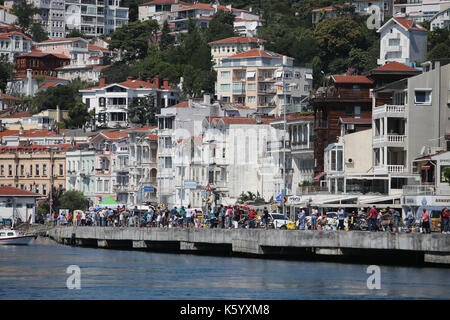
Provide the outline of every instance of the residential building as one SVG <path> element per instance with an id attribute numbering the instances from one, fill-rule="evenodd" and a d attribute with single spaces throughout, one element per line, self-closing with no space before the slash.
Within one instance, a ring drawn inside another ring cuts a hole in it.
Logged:
<path id="1" fill-rule="evenodd" d="M 34 96 L 38 90 L 45 89 L 49 87 L 60 85 L 65 85 L 69 83 L 69 80 L 61 79 L 56 77 L 44 75 L 32 75 L 32 69 L 27 69 L 27 73 L 18 75 L 8 81 L 7 86 L 7 93 L 11 95 L 17 96 L 22 95 L 30 96 Z"/>
<path id="2" fill-rule="evenodd" d="M 373 81 L 364 76 L 331 75 L 327 80 L 326 86 L 320 88 L 311 96 L 310 101 L 314 109 L 314 113 L 315 117 L 314 122 L 314 151 L 316 182 L 324 176 L 324 150 L 330 144 L 337 142 L 337 138 L 341 133 L 341 127 L 342 123 L 338 123 L 340 118 L 345 118 L 345 124 L 349 124 L 352 130 L 356 132 L 367 128 L 365 122 L 371 118 L 371 103 L 370 90 L 373 86 Z M 361 123 L 361 119 L 365 119 Z"/>
<path id="3" fill-rule="evenodd" d="M 49 146 L 43 145 L 0 146 L 0 185 L 9 186 L 36 193 L 48 198 L 52 187 L 56 189 L 64 190 L 66 182 L 65 170 L 66 152 L 74 146 L 70 144 Z"/>
<path id="4" fill-rule="evenodd" d="M 149 126 L 144 127 L 122 130 L 129 135 L 129 140 L 128 153 L 127 157 L 120 158 L 115 170 L 128 173 L 128 183 L 118 184 L 115 186 L 118 200 L 129 205 L 135 205 L 139 206 L 149 204 L 155 205 L 158 201 L 157 196 L 157 169 L 158 165 L 157 160 L 158 144 L 157 127 Z M 121 180 L 125 182 L 125 178 Z"/>
<path id="5" fill-rule="evenodd" d="M 277 130 L 271 141 L 267 141 L 267 152 L 273 159 L 277 165 L 277 169 L 273 176 L 275 187 L 275 196 L 280 195 L 284 185 L 284 178 L 286 178 L 285 194 L 290 195 L 295 194 L 298 186 L 304 183 L 313 181 L 315 164 L 314 157 L 314 115 L 310 114 L 292 113 L 286 114 L 286 136 L 284 136 L 284 129 L 285 127 L 284 116 L 280 116 L 270 122 L 271 127 Z M 285 166 L 283 161 L 284 157 L 286 158 Z M 284 169 L 286 172 L 284 176 Z"/>
<path id="6" fill-rule="evenodd" d="M 437 29 L 446 29 L 448 30 L 450 26 L 450 8 L 446 8 L 435 14 L 430 20 L 430 29 L 431 31 L 435 31 Z"/>
<path id="7" fill-rule="evenodd" d="M 79 79 L 83 81 L 92 82 L 97 82 L 101 79 L 102 70 L 109 67 L 109 65 L 105 66 L 98 65 L 72 66 L 68 65 L 63 67 L 56 68 L 57 74 L 58 74 L 58 78 L 70 81 L 75 79 Z"/>
<path id="8" fill-rule="evenodd" d="M 16 22 L 17 16 L 11 14 L 11 9 L 0 5 L 0 26 L 10 26 Z"/>
<path id="9" fill-rule="evenodd" d="M 16 223 L 19 219 L 23 222 L 29 221 L 28 220 L 31 215 L 31 222 L 34 223 L 35 221 L 36 209 L 36 199 L 42 196 L 38 194 L 17 188 L 9 186 L 5 186 L 3 184 L 0 188 L 0 218 L 7 219 L 16 220 L 12 223 Z"/>
<path id="10" fill-rule="evenodd" d="M 402 79 L 420 74 L 422 72 L 421 69 L 414 68 L 402 63 L 397 62 L 393 61 L 394 62 L 388 62 L 384 65 L 376 68 L 368 72 L 368 77 L 374 81 L 375 88 L 383 86 L 388 84 Z"/>
<path id="11" fill-rule="evenodd" d="M 257 48 L 262 44 L 266 42 L 265 40 L 252 37 L 232 37 L 211 42 L 209 44 L 211 48 L 211 53 L 213 61 L 217 65 L 221 64 L 223 58 L 227 58 L 242 52 L 248 51 L 252 49 Z"/>
<path id="12" fill-rule="evenodd" d="M 140 21 L 151 20 L 156 20 L 161 27 L 165 21 L 172 20 L 176 18 L 178 9 L 192 5 L 193 4 L 178 0 L 155 0 L 143 3 L 139 5 L 139 13 L 138 11 Z"/>
<path id="13" fill-rule="evenodd" d="M 413 160 L 425 153 L 434 153 L 441 150 L 446 150 L 448 145 L 445 139 L 446 133 L 450 132 L 450 124 L 448 117 L 447 97 L 449 88 L 450 66 L 449 61 L 440 60 L 424 63 L 424 73 L 413 77 L 397 81 L 380 88 L 374 89 L 372 118 L 373 138 L 373 166 L 375 174 L 390 176 L 390 189 L 399 189 L 418 180 L 417 175 L 413 170 Z M 391 103 L 385 104 L 386 94 L 391 94 Z M 378 101 L 380 95 L 382 100 Z"/>
<path id="14" fill-rule="evenodd" d="M 15 97 L 5 94 L 1 93 L 1 89 L 0 92 L 0 111 L 6 110 L 10 109 L 15 106 L 19 103 L 19 99 Z"/>
<path id="15" fill-rule="evenodd" d="M 417 25 L 415 21 L 403 18 L 392 18 L 376 31 L 380 34 L 380 59 L 376 60 L 379 65 L 384 65 L 386 62 L 395 61 L 402 63 L 408 63 L 421 62 L 425 60 L 425 56 L 427 52 L 427 30 L 421 26 Z"/>
<path id="16" fill-rule="evenodd" d="M 312 87 L 312 69 L 308 68 L 294 67 L 292 58 L 268 51 L 264 50 L 262 45 L 258 48 L 253 49 L 227 57 L 223 57 L 220 63 L 214 66 L 218 73 L 216 87 L 216 98 L 222 102 L 230 102 L 240 104 L 253 108 L 266 108 L 270 111 L 276 107 L 280 107 L 285 104 L 290 104 L 299 105 L 307 98 Z"/>
<path id="17" fill-rule="evenodd" d="M 385 17 L 391 17 L 393 13 L 393 8 L 394 0 L 379 0 L 375 1 L 361 0 L 352 0 L 352 4 L 355 8 L 355 13 L 363 15 L 368 15 L 372 16 L 377 13 L 377 17 L 381 24 L 385 19 Z M 380 9 L 376 9 L 377 6 Z"/>
<path id="18" fill-rule="evenodd" d="M 66 152 L 66 190 L 68 191 L 73 190 L 82 192 L 85 197 L 90 200 L 93 205 L 96 199 L 96 166 L 95 168 L 96 160 L 96 151 L 88 148 L 86 144 L 85 147 L 82 147 Z"/>
<path id="19" fill-rule="evenodd" d="M 314 9 L 310 12 L 312 12 L 312 22 L 313 26 L 315 26 L 319 23 L 321 19 L 333 18 L 337 17 L 338 13 L 345 7 L 342 5 L 336 5 L 332 6 L 329 6 L 321 8 Z"/>
<path id="20" fill-rule="evenodd" d="M 34 16 L 35 20 L 43 26 L 43 28 L 47 33 L 50 39 L 64 38 L 66 30 L 65 29 L 65 0 L 27 0 L 27 2 L 33 4 L 38 10 L 39 8 L 39 13 Z"/>
<path id="21" fill-rule="evenodd" d="M 82 100 L 87 106 L 90 111 L 94 111 L 98 126 L 103 124 L 98 119 L 100 117 L 104 119 L 104 124 L 108 127 L 115 127 L 117 124 L 126 127 L 128 123 L 128 119 L 127 108 L 131 103 L 133 99 L 147 97 L 153 95 L 155 100 L 155 105 L 165 108 L 178 103 L 178 99 L 179 89 L 170 88 L 168 78 L 161 81 L 157 76 L 152 83 L 148 78 L 146 82 L 129 76 L 126 81 L 119 83 L 106 84 L 106 76 L 102 76 L 98 86 L 80 90 L 82 94 Z"/>
<path id="22" fill-rule="evenodd" d="M 393 17 L 401 17 L 410 19 L 416 22 L 421 22 L 432 21 L 435 16 L 446 9 L 450 8 L 450 0 L 394 0 L 394 8 Z"/>
<path id="23" fill-rule="evenodd" d="M 87 40 L 79 37 L 74 37 L 72 38 L 66 38 L 51 40 L 46 40 L 42 42 L 36 44 L 36 48 L 41 51 L 45 53 L 61 54 L 66 56 L 70 58 L 70 66 L 85 66 L 89 64 L 89 57 L 90 57 Z"/>
<path id="24" fill-rule="evenodd" d="M 41 76 L 44 75 L 50 76 L 57 77 L 57 73 L 56 68 L 64 66 L 70 64 L 70 58 L 62 54 L 53 54 L 40 52 L 36 51 L 33 51 L 28 53 L 20 55 L 16 57 L 16 76 L 22 75 L 26 75 L 28 69 L 32 69 L 32 74 Z"/>
<path id="25" fill-rule="evenodd" d="M 122 174 L 122 171 L 118 170 L 125 162 L 126 164 L 128 160 L 119 159 L 119 154 L 127 158 L 128 156 L 128 134 L 116 130 L 114 131 L 103 131 L 94 136 L 90 139 L 90 143 L 95 150 L 95 198 L 94 205 L 97 205 L 108 196 L 111 196 L 115 199 L 117 199 L 117 189 L 114 188 L 115 185 L 128 185 L 129 183 L 127 174 Z M 133 188 L 132 184 L 129 188 Z"/>
<path id="26" fill-rule="evenodd" d="M 258 29 L 262 24 L 262 20 L 259 15 L 249 10 L 237 9 L 231 7 L 231 5 L 223 6 L 217 2 L 213 4 L 196 3 L 189 6 L 185 6 L 176 10 L 177 16 L 169 22 L 175 24 L 174 31 L 179 32 L 187 32 L 188 23 L 189 19 L 195 19 L 195 27 L 207 27 L 213 15 L 219 11 L 227 11 L 232 13 L 235 17 L 234 28 L 241 36 L 251 37 L 255 37 Z"/>
<path id="27" fill-rule="evenodd" d="M 0 56 L 6 56 L 11 63 L 15 64 L 15 58 L 20 55 L 30 52 L 32 49 L 32 39 L 22 33 L 20 29 L 12 26 L 10 27 L 0 27 Z"/>

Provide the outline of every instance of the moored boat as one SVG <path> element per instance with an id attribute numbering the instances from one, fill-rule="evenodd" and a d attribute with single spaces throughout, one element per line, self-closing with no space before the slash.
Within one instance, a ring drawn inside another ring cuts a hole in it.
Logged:
<path id="1" fill-rule="evenodd" d="M 20 231 L 12 229 L 0 229 L 0 245 L 29 245 L 35 238 L 35 236 L 28 236 L 21 233 Z"/>

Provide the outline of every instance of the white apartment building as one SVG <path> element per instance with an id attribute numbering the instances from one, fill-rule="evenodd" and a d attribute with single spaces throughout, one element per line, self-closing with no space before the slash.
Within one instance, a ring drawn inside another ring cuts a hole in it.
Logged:
<path id="1" fill-rule="evenodd" d="M 284 185 L 284 169 L 286 172 L 286 195 L 290 195 L 295 194 L 298 186 L 304 182 L 312 182 L 313 180 L 315 163 L 314 158 L 314 145 L 313 141 L 314 135 L 313 125 L 314 119 L 314 115 L 303 115 L 299 113 L 290 113 L 286 115 L 286 136 L 284 136 L 284 116 L 280 116 L 269 123 L 276 131 L 275 135 L 276 139 L 272 139 L 272 141 L 267 141 L 267 151 L 275 161 L 276 165 L 276 171 L 273 176 L 275 187 L 275 194 L 280 195 Z M 283 158 L 286 157 L 286 161 L 283 166 Z"/>
<path id="2" fill-rule="evenodd" d="M 266 41 L 262 39 L 251 37 L 233 37 L 210 42 L 209 44 L 211 48 L 211 53 L 213 61 L 217 65 L 221 63 L 223 58 L 227 58 L 242 52 L 248 51 L 252 49 L 257 48 Z"/>
<path id="3" fill-rule="evenodd" d="M 380 59 L 377 60 L 378 65 L 382 65 L 394 61 L 402 63 L 424 62 L 427 51 L 427 30 L 424 28 L 416 24 L 415 21 L 403 18 L 392 18 L 379 29 L 377 31 L 380 35 Z"/>
<path id="4" fill-rule="evenodd" d="M 84 196 L 94 203 L 95 201 L 95 193 L 96 169 L 95 165 L 96 161 L 96 151 L 85 148 L 66 152 L 66 190 L 74 190 L 83 192 Z"/>
<path id="5" fill-rule="evenodd" d="M 64 38 L 66 33 L 65 26 L 65 0 L 27 0 L 28 3 L 32 4 L 39 9 L 39 13 L 34 17 L 37 22 L 41 24 L 43 28 L 47 33 L 49 38 L 52 39 Z"/>
<path id="6" fill-rule="evenodd" d="M 257 33 L 258 28 L 262 26 L 263 21 L 258 14 L 256 14 L 249 10 L 237 9 L 231 7 L 231 5 L 224 6 L 216 2 L 215 4 L 197 3 L 174 10 L 177 16 L 169 22 L 175 24 L 174 31 L 181 32 L 187 32 L 187 28 L 189 19 L 196 19 L 196 27 L 206 27 L 208 26 L 212 16 L 218 11 L 227 11 L 232 12 L 235 17 L 234 26 L 235 30 L 242 36 L 251 37 L 255 37 Z"/>
<path id="7" fill-rule="evenodd" d="M 394 8 L 393 17 L 401 17 L 410 19 L 416 22 L 421 22 L 428 21 L 432 20 L 434 16 L 446 9 L 450 8 L 450 0 L 394 0 Z"/>
<path id="8" fill-rule="evenodd" d="M 17 16 L 14 15 L 10 13 L 11 11 L 12 10 L 4 6 L 0 6 L 0 26 L 9 26 L 15 23 Z"/>
<path id="9" fill-rule="evenodd" d="M 450 23 L 450 8 L 447 8 L 434 15 L 430 20 L 430 30 L 433 31 L 437 29 L 449 29 Z"/>
<path id="10" fill-rule="evenodd" d="M 157 127 L 151 126 L 122 130 L 129 135 L 128 156 L 118 163 L 115 170 L 128 173 L 128 183 L 123 178 L 121 183 L 116 186 L 117 197 L 122 203 L 126 203 L 131 206 L 132 205 L 142 206 L 150 203 L 157 204 L 157 152 L 158 144 Z"/>
<path id="11" fill-rule="evenodd" d="M 117 125 L 127 126 L 128 120 L 127 108 L 134 98 L 143 98 L 154 94 L 155 100 L 155 104 L 165 108 L 176 104 L 178 101 L 179 90 L 170 87 L 168 80 L 164 79 L 161 83 L 157 76 L 152 83 L 150 80 L 144 81 L 130 77 L 126 81 L 119 83 L 106 84 L 106 77 L 101 76 L 99 86 L 89 88 L 81 90 L 82 96 L 82 100 L 88 107 L 89 111 L 94 111 L 97 125 L 105 125 L 111 128 Z M 98 120 L 100 116 L 102 121 Z"/>
<path id="12" fill-rule="evenodd" d="M 8 27 L 0 27 L 0 56 L 6 56 L 11 63 L 15 64 L 15 57 L 32 51 L 32 39 L 20 32 L 15 29 L 12 29 Z"/>
<path id="13" fill-rule="evenodd" d="M 151 19 L 156 20 L 161 27 L 166 20 L 167 21 L 175 19 L 177 15 L 177 10 L 192 5 L 192 3 L 188 3 L 180 0 L 155 0 L 146 2 L 139 5 L 138 13 L 140 21 L 151 20 Z"/>
<path id="14" fill-rule="evenodd" d="M 313 77 L 311 68 L 293 67 L 293 59 L 279 54 L 264 50 L 262 44 L 260 47 L 231 56 L 222 58 L 221 62 L 215 66 L 217 73 L 216 93 L 217 99 L 223 102 L 230 102 L 240 104 L 253 108 L 264 108 L 271 109 L 287 104 L 299 105 L 306 100 L 312 88 Z"/>

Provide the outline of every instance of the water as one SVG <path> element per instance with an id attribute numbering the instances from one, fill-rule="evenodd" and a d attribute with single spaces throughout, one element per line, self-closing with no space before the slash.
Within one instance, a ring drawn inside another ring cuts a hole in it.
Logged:
<path id="1" fill-rule="evenodd" d="M 39 241 L 31 246 L 0 246 L 0 299 L 166 299 L 170 300 L 233 299 L 383 299 L 446 299 L 450 293 L 450 270 L 442 268 L 422 268 L 381 266 L 381 290 L 368 290 L 366 283 L 370 275 L 366 273 L 367 265 L 335 263 L 289 261 L 170 254 L 74 247 L 59 245 L 52 242 Z M 70 274 L 66 274 L 66 268 L 71 265 L 78 265 L 81 269 L 81 290 L 67 290 L 66 281 Z"/>

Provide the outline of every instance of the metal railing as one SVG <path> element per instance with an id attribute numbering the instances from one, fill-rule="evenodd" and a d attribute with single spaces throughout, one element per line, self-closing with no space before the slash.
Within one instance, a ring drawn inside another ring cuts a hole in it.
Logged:
<path id="1" fill-rule="evenodd" d="M 435 186 L 433 185 L 404 185 L 403 188 L 403 195 L 435 195 Z"/>

